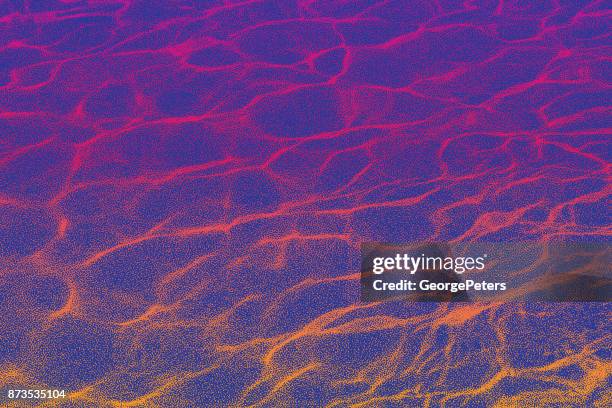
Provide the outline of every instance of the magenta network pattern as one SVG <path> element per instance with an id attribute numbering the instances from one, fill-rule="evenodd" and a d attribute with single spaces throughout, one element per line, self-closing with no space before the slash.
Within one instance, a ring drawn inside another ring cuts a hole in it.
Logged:
<path id="1" fill-rule="evenodd" d="M 410 242 L 487 239 L 497 242 L 582 237 L 603 241 L 610 238 L 610 2 L 600 1 L 396 1 L 392 0 L 258 1 L 10 1 L 0 1 L 0 388 L 66 389 L 65 406 L 256 407 L 365 406 L 526 407 L 555 402 L 565 407 L 610 406 L 610 307 L 601 303 L 484 304 L 474 303 L 366 303 L 359 301 L 359 244 L 368 241 Z"/>

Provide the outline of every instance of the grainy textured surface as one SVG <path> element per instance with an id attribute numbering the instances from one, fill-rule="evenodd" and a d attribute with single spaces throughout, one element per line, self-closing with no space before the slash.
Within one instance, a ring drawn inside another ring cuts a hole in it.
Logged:
<path id="1" fill-rule="evenodd" d="M 0 1 L 0 388 L 63 388 L 70 392 L 65 407 L 235 407 L 404 406 L 453 407 L 610 406 L 609 306 L 602 304 L 459 304 L 359 303 L 359 242 L 469 239 L 516 240 L 579 236 L 609 238 L 610 12 L 604 1 L 99 1 Z"/>

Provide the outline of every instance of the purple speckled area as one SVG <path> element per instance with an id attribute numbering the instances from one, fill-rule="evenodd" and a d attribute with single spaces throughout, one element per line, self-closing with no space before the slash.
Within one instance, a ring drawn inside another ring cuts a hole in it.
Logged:
<path id="1" fill-rule="evenodd" d="M 61 407 L 610 407 L 610 308 L 608 303 L 366 303 L 359 300 L 360 243 L 371 241 L 541 241 L 580 238 L 610 240 L 611 8 L 606 1 L 405 0 L 141 1 L 0 0 L 0 406 L 57 405 Z M 53 401 L 8 399 L 8 389 L 64 389 L 67 397 Z"/>

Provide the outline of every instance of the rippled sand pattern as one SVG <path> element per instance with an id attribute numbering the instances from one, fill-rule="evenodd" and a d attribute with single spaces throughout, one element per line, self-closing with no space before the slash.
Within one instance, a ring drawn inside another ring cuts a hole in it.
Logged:
<path id="1" fill-rule="evenodd" d="M 363 303 L 359 301 L 359 243 L 366 241 L 412 242 L 422 240 L 538 240 L 587 236 L 597 240 L 610 238 L 610 3 L 603 1 L 368 1 L 90 1 L 0 1 L 0 390 L 0 406 L 17 407 L 30 402 L 6 400 L 6 388 L 66 389 L 70 398 L 53 404 L 69 407 L 610 407 L 610 306 L 600 303 L 512 304 Z"/>

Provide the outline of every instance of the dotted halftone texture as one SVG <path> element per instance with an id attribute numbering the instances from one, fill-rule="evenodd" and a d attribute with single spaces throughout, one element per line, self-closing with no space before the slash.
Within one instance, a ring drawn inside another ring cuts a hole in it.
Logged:
<path id="1" fill-rule="evenodd" d="M 610 307 L 604 304 L 464 304 L 360 303 L 359 298 L 359 244 L 364 241 L 485 240 L 609 239 L 610 233 L 610 11 L 606 1 L 396 1 L 220 1 L 7 1 L 0 2 L 0 388 L 60 388 L 70 391 L 63 407 L 346 407 L 459 407 L 610 406 Z M 7 401 L 3 390 L 2 406 L 21 406 Z"/>

